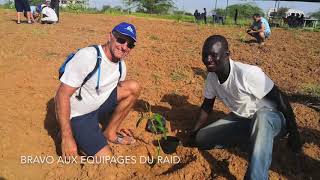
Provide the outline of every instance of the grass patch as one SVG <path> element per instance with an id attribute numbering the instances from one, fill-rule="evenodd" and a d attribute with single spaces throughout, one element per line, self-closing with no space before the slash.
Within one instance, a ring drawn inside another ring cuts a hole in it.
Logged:
<path id="1" fill-rule="evenodd" d="M 312 32 L 320 32 L 320 27 L 319 26 L 315 28 L 310 27 L 306 27 L 302 29 L 303 31 Z"/>
<path id="2" fill-rule="evenodd" d="M 315 49 L 314 52 L 314 54 L 319 55 L 320 55 L 320 49 Z"/>
<path id="3" fill-rule="evenodd" d="M 242 32 L 239 32 L 238 37 L 239 35 L 239 41 L 242 43 L 244 43 L 246 39 L 246 34 Z"/>
<path id="4" fill-rule="evenodd" d="M 155 84 L 158 85 L 159 85 L 161 80 L 161 76 L 157 73 L 152 73 L 151 75 L 153 79 Z"/>
<path id="5" fill-rule="evenodd" d="M 46 56 L 49 57 L 53 57 L 58 56 L 58 54 L 54 52 L 46 52 Z"/>
<path id="6" fill-rule="evenodd" d="M 155 35 L 151 35 L 150 38 L 152 40 L 160 40 L 158 39 L 160 38 Z"/>
<path id="7" fill-rule="evenodd" d="M 139 17 L 152 18 L 163 19 L 167 19 L 179 21 L 188 22 L 194 22 L 194 18 L 193 16 L 185 15 L 166 14 L 153 14 L 139 13 L 135 13 L 137 12 L 133 13 L 129 14 L 131 15 Z M 128 15 L 130 15 L 126 13 L 125 13 L 122 13 Z"/>
<path id="8" fill-rule="evenodd" d="M 300 42 L 303 42 L 303 40 L 300 34 L 300 31 L 299 30 L 295 30 L 294 32 L 293 30 L 293 39 L 294 39 Z"/>
<path id="9" fill-rule="evenodd" d="M 171 80 L 174 81 L 180 81 L 188 77 L 182 72 L 180 71 L 175 71 L 171 73 Z"/>
<path id="10" fill-rule="evenodd" d="M 45 30 L 41 29 L 33 29 L 31 30 L 32 34 L 37 35 L 37 36 L 46 34 Z"/>
<path id="11" fill-rule="evenodd" d="M 311 83 L 303 85 L 302 90 L 303 92 L 311 95 L 316 97 L 320 97 L 320 84 L 312 84 Z"/>

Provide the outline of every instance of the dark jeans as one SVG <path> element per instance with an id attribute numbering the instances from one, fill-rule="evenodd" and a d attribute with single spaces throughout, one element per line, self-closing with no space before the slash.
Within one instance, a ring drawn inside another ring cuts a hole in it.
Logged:
<path id="1" fill-rule="evenodd" d="M 51 4 L 50 5 L 52 9 L 54 9 L 58 18 L 58 22 L 60 20 L 59 17 L 59 0 L 51 0 Z"/>
<path id="2" fill-rule="evenodd" d="M 285 134 L 286 130 L 285 119 L 281 112 L 271 109 L 263 108 L 256 112 L 251 119 L 243 118 L 237 116 L 231 113 L 225 118 L 219 120 L 199 130 L 196 136 L 196 143 L 199 148 L 204 149 L 220 148 L 237 144 L 246 144 L 249 146 L 250 160 L 246 175 L 246 179 L 261 180 L 268 180 L 268 172 L 272 159 L 273 142 L 275 137 L 280 137 Z"/>

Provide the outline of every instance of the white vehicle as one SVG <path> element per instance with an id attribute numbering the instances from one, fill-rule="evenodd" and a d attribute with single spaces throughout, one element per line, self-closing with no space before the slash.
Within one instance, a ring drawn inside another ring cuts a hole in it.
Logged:
<path id="1" fill-rule="evenodd" d="M 286 13 L 285 14 L 285 18 L 286 18 L 292 14 L 295 16 L 299 15 L 299 18 L 302 14 L 303 15 L 305 16 L 304 12 L 302 10 L 292 9 L 288 9 Z M 278 10 L 278 8 L 270 8 L 267 13 L 267 17 L 270 18 L 274 17 L 274 15 L 275 17 Z"/>

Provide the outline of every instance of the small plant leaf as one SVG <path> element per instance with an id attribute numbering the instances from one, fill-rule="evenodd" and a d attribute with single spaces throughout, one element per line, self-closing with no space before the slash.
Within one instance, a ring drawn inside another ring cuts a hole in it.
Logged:
<path id="1" fill-rule="evenodd" d="M 160 149 L 161 151 L 160 143 L 157 147 L 157 152 L 156 154 L 157 160 L 160 154 Z"/>
<path id="2" fill-rule="evenodd" d="M 165 133 L 165 128 L 161 126 L 157 126 L 157 130 L 158 129 L 162 132 L 160 133 Z"/>
<path id="3" fill-rule="evenodd" d="M 150 119 L 150 120 L 152 124 L 152 128 L 155 133 L 157 133 L 157 128 L 154 123 L 155 120 L 154 119 Z"/>
<path id="4" fill-rule="evenodd" d="M 162 119 L 165 119 L 159 114 L 154 114 L 154 119 L 158 122 L 159 126 L 164 127 L 164 125 L 162 121 Z"/>
<path id="5" fill-rule="evenodd" d="M 162 137 L 166 140 L 167 140 L 167 132 L 168 132 L 166 128 L 165 130 Z"/>
<path id="6" fill-rule="evenodd" d="M 138 127 L 141 122 L 144 118 L 144 114 L 141 112 L 140 111 L 140 116 L 136 124 L 136 129 Z"/>

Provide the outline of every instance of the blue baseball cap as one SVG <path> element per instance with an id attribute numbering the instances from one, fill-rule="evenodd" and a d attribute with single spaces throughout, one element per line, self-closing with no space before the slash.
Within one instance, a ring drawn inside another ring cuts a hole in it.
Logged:
<path id="1" fill-rule="evenodd" d="M 123 22 L 119 24 L 114 27 L 112 31 L 116 31 L 123 35 L 128 36 L 134 40 L 136 43 L 136 30 L 134 26 L 134 25 L 124 22 Z"/>
<path id="2" fill-rule="evenodd" d="M 41 8 L 41 4 L 37 6 L 36 9 L 37 12 L 41 12 L 42 6 Z"/>

